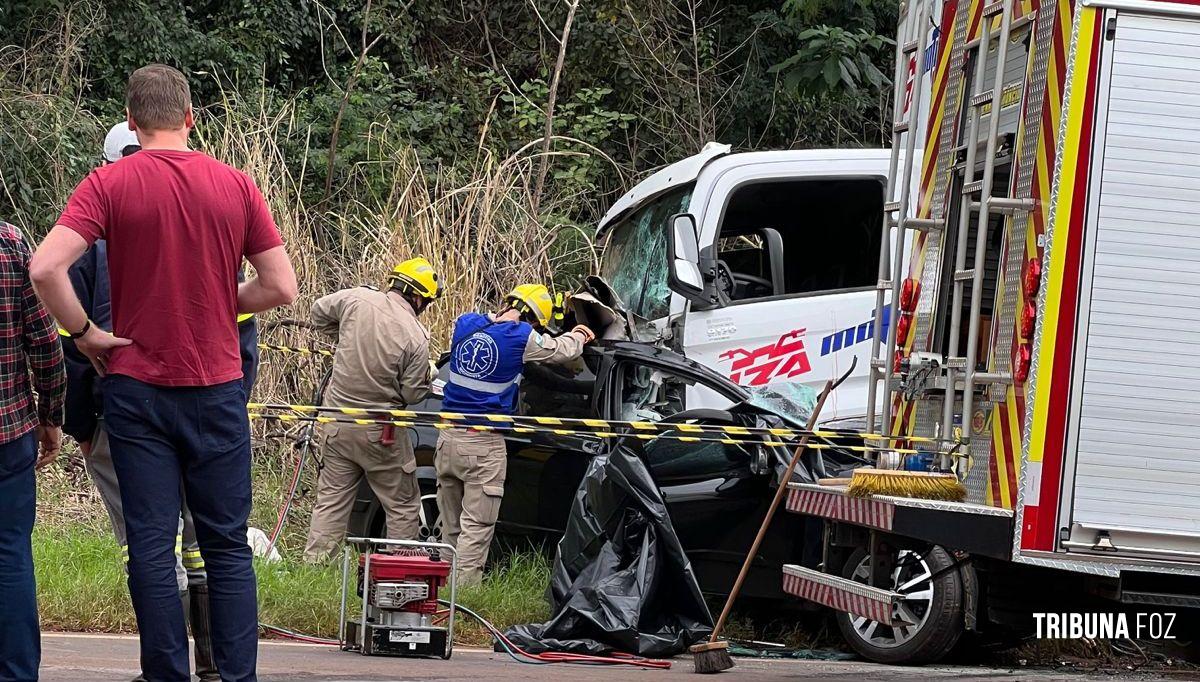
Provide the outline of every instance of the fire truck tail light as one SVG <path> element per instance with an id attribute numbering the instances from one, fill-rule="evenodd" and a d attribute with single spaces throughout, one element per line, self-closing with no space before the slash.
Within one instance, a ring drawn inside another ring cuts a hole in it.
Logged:
<path id="1" fill-rule="evenodd" d="M 907 312 L 912 312 L 916 310 L 920 292 L 920 284 L 916 279 L 910 278 L 906 278 L 902 283 L 899 302 L 901 310 Z"/>
<path id="2" fill-rule="evenodd" d="M 912 313 L 906 311 L 901 314 L 897 322 L 896 333 L 896 339 L 897 345 L 902 347 L 907 340 L 912 325 L 913 317 Z"/>
<path id="3" fill-rule="evenodd" d="M 1023 384 L 1028 380 L 1031 364 L 1031 349 L 1029 343 L 1023 343 L 1018 346 L 1013 358 L 1013 379 L 1016 384 Z"/>
<path id="4" fill-rule="evenodd" d="M 1024 303 L 1021 314 L 1020 327 L 1020 332 L 1021 338 L 1028 339 L 1032 337 L 1034 331 L 1037 314 L 1036 303 L 1031 299 L 1027 299 Z"/>
<path id="5" fill-rule="evenodd" d="M 1040 287 L 1041 271 L 1041 262 L 1036 258 L 1029 258 L 1026 264 L 1023 279 L 1023 287 L 1026 297 L 1033 298 L 1037 293 Z"/>

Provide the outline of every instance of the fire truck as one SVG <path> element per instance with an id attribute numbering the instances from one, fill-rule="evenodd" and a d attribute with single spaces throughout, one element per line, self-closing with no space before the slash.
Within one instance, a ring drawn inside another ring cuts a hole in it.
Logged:
<path id="1" fill-rule="evenodd" d="M 908 462 L 957 475 L 969 494 L 963 503 L 895 496 L 852 497 L 839 485 L 790 484 L 787 510 L 825 519 L 820 566 L 784 566 L 784 590 L 833 609 L 843 637 L 863 656 L 880 662 L 929 662 L 943 657 L 961 642 L 1000 643 L 1027 635 L 1050 614 L 1101 612 L 1128 624 L 1144 616 L 1194 629 L 1200 612 L 1200 226 L 1200 5 L 1190 2 L 1135 0 L 910 0 L 902 5 L 896 52 L 893 137 L 884 229 L 897 228 L 895 243 L 881 242 L 866 422 L 885 436 L 887 447 L 928 449 Z M 1185 636 L 1160 629 L 1129 636 Z M 877 467 L 902 459 L 883 452 Z M 909 103 L 929 97 L 928 113 Z"/>

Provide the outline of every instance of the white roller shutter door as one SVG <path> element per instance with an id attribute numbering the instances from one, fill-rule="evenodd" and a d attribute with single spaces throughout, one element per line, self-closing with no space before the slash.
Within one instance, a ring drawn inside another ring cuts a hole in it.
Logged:
<path id="1" fill-rule="evenodd" d="M 1165 553 L 1191 551 L 1200 540 L 1200 21 L 1120 14 L 1112 54 L 1105 128 L 1097 217 L 1085 249 L 1085 263 L 1091 263 L 1090 301 L 1085 293 L 1086 334 L 1081 382 L 1077 376 L 1077 451 L 1072 517 L 1075 529 L 1071 540 L 1091 542 L 1098 530 L 1110 530 L 1116 546 L 1157 548 Z"/>

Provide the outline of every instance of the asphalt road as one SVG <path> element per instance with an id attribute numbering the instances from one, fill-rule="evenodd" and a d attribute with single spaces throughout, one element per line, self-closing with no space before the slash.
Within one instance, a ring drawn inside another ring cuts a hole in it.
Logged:
<path id="1" fill-rule="evenodd" d="M 559 682 L 570 680 L 650 681 L 666 677 L 676 679 L 693 673 L 690 657 L 680 657 L 669 671 L 566 665 L 521 665 L 503 655 L 477 649 L 457 649 L 450 661 L 365 657 L 328 647 L 267 641 L 260 645 L 259 672 L 260 682 L 379 682 L 409 680 L 544 680 Z M 860 662 L 791 661 L 738 658 L 734 670 L 718 679 L 727 680 L 888 680 L 1060 680 L 1076 682 L 1087 680 L 1111 680 L 1117 677 L 1111 673 L 1089 675 L 1025 669 L 1016 670 L 957 666 L 934 666 L 919 668 L 884 666 Z M 137 637 L 127 636 L 47 633 L 43 638 L 42 682 L 129 682 L 138 672 Z M 1165 678 L 1139 673 L 1131 678 L 1146 681 Z"/>

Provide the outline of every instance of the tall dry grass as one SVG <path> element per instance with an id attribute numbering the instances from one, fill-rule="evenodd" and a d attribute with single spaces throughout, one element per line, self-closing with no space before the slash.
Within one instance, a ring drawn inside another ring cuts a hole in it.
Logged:
<path id="1" fill-rule="evenodd" d="M 538 145 L 536 140 L 505 158 L 493 154 L 482 137 L 470 160 L 444 172 L 424 165 L 411 148 L 381 124 L 372 128 L 368 158 L 352 167 L 331 208 L 310 205 L 304 198 L 304 181 L 326 169 L 311 168 L 286 157 L 285 149 L 307 149 L 313 131 L 297 128 L 294 101 L 270 111 L 262 104 L 230 93 L 221 103 L 206 110 L 197 131 L 197 142 L 208 152 L 253 176 L 270 205 L 298 275 L 301 296 L 291 307 L 262 316 L 263 338 L 271 343 L 307 346 L 329 342 L 304 328 L 276 325 L 281 318 L 306 319 L 313 300 L 340 288 L 368 284 L 381 286 L 394 263 L 420 254 L 428 258 L 439 272 L 444 294 L 420 319 L 430 329 L 432 352 L 446 351 L 451 322 L 464 311 L 494 307 L 514 284 L 530 281 L 552 282 L 556 272 L 592 268 L 596 257 L 589 240 L 575 227 L 545 220 L 572 199 L 548 189 L 540 202 L 542 217 L 530 214 Z M 310 393 L 314 374 L 301 368 L 317 363 L 266 354 L 255 397 L 261 399 L 291 399 Z M 572 231 L 571 238 L 563 239 L 563 231 Z"/>

